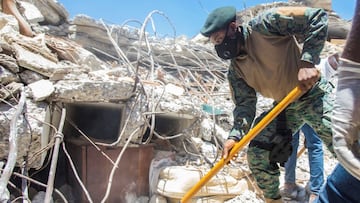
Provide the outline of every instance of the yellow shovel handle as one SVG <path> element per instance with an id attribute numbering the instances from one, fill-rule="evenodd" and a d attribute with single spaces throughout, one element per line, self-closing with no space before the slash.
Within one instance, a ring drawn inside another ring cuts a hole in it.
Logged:
<path id="1" fill-rule="evenodd" d="M 270 111 L 261 121 L 257 124 L 238 142 L 234 146 L 231 150 L 227 158 L 225 159 L 220 159 L 214 167 L 204 176 L 185 194 L 181 200 L 181 203 L 185 203 L 205 185 L 224 165 L 230 161 L 235 154 L 247 144 L 262 130 L 283 110 L 292 102 L 300 96 L 302 92 L 299 87 L 295 87 L 289 94 Z"/>

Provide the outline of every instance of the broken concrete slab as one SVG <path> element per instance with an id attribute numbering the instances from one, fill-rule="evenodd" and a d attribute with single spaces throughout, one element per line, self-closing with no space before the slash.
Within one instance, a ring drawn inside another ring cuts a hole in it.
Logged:
<path id="1" fill-rule="evenodd" d="M 7 69 L 0 65 L 0 83 L 4 85 L 9 84 L 11 82 L 19 82 L 19 80 L 20 80 L 18 75 L 13 73 Z"/>
<path id="2" fill-rule="evenodd" d="M 95 81 L 89 80 L 85 81 L 77 80 L 63 80 L 59 81 L 54 84 L 55 91 L 51 99 L 54 101 L 69 102 L 73 102 L 86 101 L 90 102 L 111 101 L 125 101 L 132 97 L 134 93 L 133 93 L 135 81 L 131 78 L 124 77 L 119 79 L 116 81 Z"/>
<path id="3" fill-rule="evenodd" d="M 19 32 L 19 28 L 18 23 L 15 17 L 11 15 L 4 14 L 3 12 L 0 12 L 0 19 L 2 19 L 1 23 L 0 24 L 0 34 L 1 36 L 6 33 L 17 33 Z"/>
<path id="4" fill-rule="evenodd" d="M 29 23 L 38 23 L 44 21 L 45 19 L 44 17 L 39 10 L 34 4 L 27 2 L 23 1 L 19 1 L 20 6 L 24 9 L 24 10 L 23 14 L 25 18 L 26 18 Z"/>
<path id="5" fill-rule="evenodd" d="M 45 38 L 46 45 L 54 52 L 56 53 L 59 60 L 67 60 L 75 64 L 88 67 L 88 69 L 93 71 L 98 70 L 108 69 L 108 65 L 103 61 L 102 61 L 96 57 L 93 53 L 85 49 L 78 44 L 74 42 L 57 37 L 53 36 L 50 36 L 46 35 Z"/>
<path id="6" fill-rule="evenodd" d="M 28 167 L 33 168 L 39 169 L 42 165 L 47 151 L 43 149 L 47 146 L 49 139 L 49 134 L 43 133 L 50 128 L 49 123 L 49 113 L 48 104 L 41 102 L 34 102 L 28 99 L 26 102 L 26 106 L 25 119 L 22 115 L 17 124 L 18 132 L 18 147 L 17 164 L 18 166 L 22 165 L 25 157 L 27 157 L 28 161 Z M 0 103 L 0 123 L 0 155 L 1 159 L 7 158 L 8 152 L 8 135 L 10 131 L 10 123 L 11 119 L 14 114 L 16 109 L 9 104 L 12 104 L 16 106 L 16 102 L 13 100 L 6 104 Z"/>
<path id="7" fill-rule="evenodd" d="M 63 23 L 63 22 L 68 20 L 69 14 L 63 6 L 63 5 L 58 2 L 59 1 L 49 0 L 39 0 L 35 1 L 32 1 L 32 2 L 40 11 L 46 20 L 42 21 L 46 24 L 55 25 L 59 25 Z"/>
<path id="8" fill-rule="evenodd" d="M 15 59 L 12 57 L 8 55 L 4 54 L 0 54 L 0 65 L 4 67 L 14 73 L 16 73 L 20 72 L 20 68 L 17 63 L 16 59 Z"/>
<path id="9" fill-rule="evenodd" d="M 29 70 L 25 70 L 18 74 L 18 75 L 21 79 L 22 82 L 26 85 L 30 84 L 43 79 L 46 79 L 47 77 L 40 74 L 36 72 Z"/>
<path id="10" fill-rule="evenodd" d="M 48 98 L 55 90 L 53 83 L 51 81 L 42 79 L 42 80 L 37 81 L 28 85 L 29 92 L 28 92 L 31 98 L 33 98 L 33 100 L 37 102 L 42 101 Z"/>
<path id="11" fill-rule="evenodd" d="M 3 87 L 0 87 L 0 99 L 2 99 L 4 100 L 11 96 L 15 97 L 13 96 L 20 91 L 20 89 L 24 87 L 24 85 L 22 83 L 12 82 Z"/>
<path id="12" fill-rule="evenodd" d="M 56 70 L 60 68 L 57 63 L 53 62 L 54 61 L 49 60 L 41 55 L 32 52 L 28 50 L 17 44 L 13 44 L 12 46 L 14 47 L 16 53 L 16 57 L 18 62 L 20 66 L 30 70 L 34 71 L 43 75 L 47 77 L 50 77 Z"/>

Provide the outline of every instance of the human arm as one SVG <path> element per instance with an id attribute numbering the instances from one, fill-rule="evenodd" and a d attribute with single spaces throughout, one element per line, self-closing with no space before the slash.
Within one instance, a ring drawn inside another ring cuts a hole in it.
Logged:
<path id="1" fill-rule="evenodd" d="M 24 35 L 29 37 L 33 37 L 34 33 L 33 33 L 31 28 L 29 24 L 20 13 L 16 5 L 16 4 L 15 0 L 2 0 L 2 4 L 3 12 L 7 14 L 13 15 L 17 20 L 19 24 L 19 29 L 20 33 Z"/>
<path id="2" fill-rule="evenodd" d="M 358 0 L 356 6 L 355 12 L 351 29 L 343 52 L 340 59 L 340 64 L 338 68 L 338 81 L 332 119 L 333 133 L 333 140 L 334 150 L 341 165 L 350 173 L 360 181 L 360 107 L 360 44 L 359 46 L 360 40 L 358 36 L 360 35 L 360 1 Z"/>
<path id="3" fill-rule="evenodd" d="M 360 40 L 359 36 L 360 32 L 360 1 L 358 0 L 356 3 L 356 7 L 355 12 L 353 18 L 351 30 L 349 34 L 348 35 L 347 39 L 341 58 L 353 61 L 357 63 L 360 63 Z"/>
<path id="4" fill-rule="evenodd" d="M 255 116 L 257 99 L 255 90 L 249 86 L 247 84 L 242 78 L 238 77 L 236 73 L 231 66 L 228 73 L 228 78 L 231 91 L 231 94 L 235 107 L 233 111 L 234 122 L 228 138 L 224 145 L 223 154 L 223 158 L 226 158 L 229 152 L 235 143 L 241 140 L 241 139 L 249 130 L 253 120 Z"/>

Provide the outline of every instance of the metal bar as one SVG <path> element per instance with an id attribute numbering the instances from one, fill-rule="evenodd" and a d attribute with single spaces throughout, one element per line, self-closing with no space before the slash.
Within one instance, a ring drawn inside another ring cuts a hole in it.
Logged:
<path id="1" fill-rule="evenodd" d="M 59 126 L 54 138 L 55 140 L 55 147 L 54 145 L 52 160 L 50 168 L 49 174 L 46 191 L 44 202 L 45 203 L 50 203 L 52 199 L 52 195 L 54 187 L 54 182 L 56 171 L 57 164 L 59 151 L 59 146 L 60 144 L 63 140 L 63 136 L 62 131 L 63 129 L 66 116 L 66 109 L 64 108 L 63 107 L 62 112 Z"/>

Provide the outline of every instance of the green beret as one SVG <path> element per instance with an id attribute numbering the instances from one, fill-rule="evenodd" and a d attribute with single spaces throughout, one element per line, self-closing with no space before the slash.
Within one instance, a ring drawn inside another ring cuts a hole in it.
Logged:
<path id="1" fill-rule="evenodd" d="M 213 33 L 223 28 L 227 25 L 232 21 L 235 20 L 236 12 L 236 8 L 231 6 L 226 6 L 228 7 L 221 7 L 216 9 L 209 14 L 206 20 L 204 25 L 200 31 L 201 34 L 207 37 L 208 37 Z"/>

